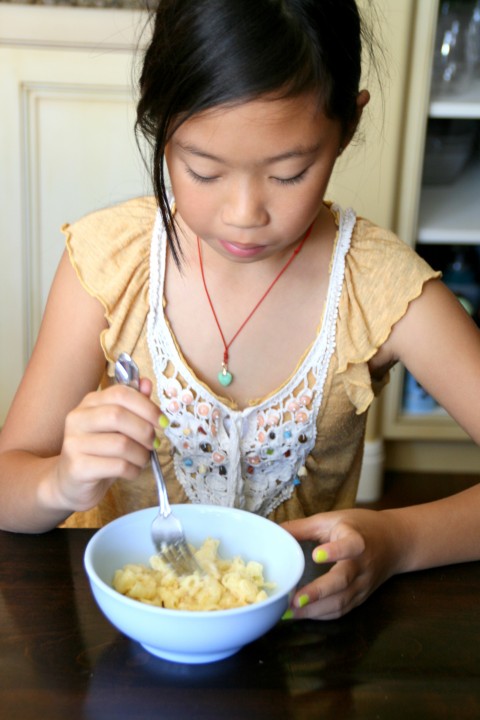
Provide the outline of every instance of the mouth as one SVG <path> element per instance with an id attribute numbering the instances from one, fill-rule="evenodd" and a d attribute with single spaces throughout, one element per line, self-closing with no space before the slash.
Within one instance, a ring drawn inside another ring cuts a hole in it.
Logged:
<path id="1" fill-rule="evenodd" d="M 246 245 L 234 243 L 227 241 L 223 240 L 219 240 L 221 247 L 225 249 L 228 253 L 236 257 L 241 258 L 249 258 L 254 257 L 258 255 L 264 251 L 265 247 L 262 245 Z"/>

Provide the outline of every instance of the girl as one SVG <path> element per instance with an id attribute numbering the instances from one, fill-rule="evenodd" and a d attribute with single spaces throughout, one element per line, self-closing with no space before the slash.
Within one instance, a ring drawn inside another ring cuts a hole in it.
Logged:
<path id="1" fill-rule="evenodd" d="M 300 539 L 317 539 L 316 560 L 336 563 L 328 573 L 296 593 L 291 613 L 298 617 L 336 618 L 358 604 L 391 574 L 437 564 L 480 558 L 480 487 L 427 506 L 381 512 L 354 510 L 368 408 L 395 363 L 401 360 L 476 441 L 480 441 L 480 340 L 478 330 L 432 269 L 395 236 L 323 199 L 336 159 L 353 137 L 370 94 L 360 89 L 362 30 L 355 0 L 161 0 L 141 76 L 137 126 L 151 142 L 155 199 L 138 199 L 96 213 L 66 228 L 67 248 L 52 287 L 38 341 L 1 436 L 0 524 L 7 531 L 41 532 L 62 523 L 97 526 L 122 513 L 156 502 L 155 487 L 145 467 L 152 446 L 158 450 L 173 502 L 204 502 L 236 506 L 272 517 Z M 142 371 L 141 393 L 111 383 L 114 361 L 123 350 L 131 353 Z M 172 184 L 167 189 L 165 164 Z"/>

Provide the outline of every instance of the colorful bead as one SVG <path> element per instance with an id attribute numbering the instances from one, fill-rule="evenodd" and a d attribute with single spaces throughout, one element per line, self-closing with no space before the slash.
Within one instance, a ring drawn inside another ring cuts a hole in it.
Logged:
<path id="1" fill-rule="evenodd" d="M 311 402 L 312 398 L 311 394 L 304 393 L 300 398 L 300 402 L 302 406 L 309 406 Z"/>
<path id="2" fill-rule="evenodd" d="M 207 473 L 208 469 L 209 468 L 205 465 L 201 464 L 197 467 L 197 472 L 202 475 L 204 475 Z"/>
<path id="3" fill-rule="evenodd" d="M 271 431 L 269 434 L 269 438 L 273 440 L 276 436 L 275 432 Z"/>
<path id="4" fill-rule="evenodd" d="M 265 417 L 261 414 L 260 413 L 257 417 L 257 427 L 263 427 L 265 424 Z"/>
<path id="5" fill-rule="evenodd" d="M 283 435 L 284 438 L 288 440 L 289 438 L 290 440 L 292 436 L 292 432 L 289 430 L 284 430 Z"/>
<path id="6" fill-rule="evenodd" d="M 296 475 L 293 479 L 293 485 L 296 486 L 297 486 L 301 484 L 300 478 L 297 476 Z"/>
<path id="7" fill-rule="evenodd" d="M 300 411 L 295 414 L 295 421 L 298 423 L 306 423 L 308 419 L 308 415 L 305 411 Z"/>
<path id="8" fill-rule="evenodd" d="M 185 427 L 183 430 L 183 435 L 185 436 L 189 436 L 191 433 L 192 432 L 190 428 L 189 427 Z"/>
<path id="9" fill-rule="evenodd" d="M 172 400 L 169 404 L 168 406 L 168 410 L 173 413 L 174 413 L 178 412 L 179 408 L 179 404 L 176 400 Z"/>
<path id="10" fill-rule="evenodd" d="M 222 463 L 225 458 L 225 456 L 219 452 L 214 452 L 212 456 L 213 459 L 215 463 L 220 464 L 218 463 Z"/>
<path id="11" fill-rule="evenodd" d="M 298 438 L 299 442 L 303 444 L 307 442 L 308 439 L 306 435 L 304 434 L 300 434 Z"/>
<path id="12" fill-rule="evenodd" d="M 193 460 L 190 458 L 184 458 L 183 462 L 186 467 L 192 467 L 193 465 Z"/>
<path id="13" fill-rule="evenodd" d="M 203 417 L 208 417 L 210 414 L 211 410 L 211 406 L 207 403 L 203 402 L 204 403 L 199 403 L 198 408 L 198 414 Z"/>
<path id="14" fill-rule="evenodd" d="M 201 443 L 199 447 L 204 452 L 212 453 L 212 446 L 208 443 Z"/>
<path id="15" fill-rule="evenodd" d="M 219 474 L 223 476 L 227 474 L 227 471 L 224 465 L 220 465 L 218 469 Z"/>
<path id="16" fill-rule="evenodd" d="M 184 391 L 181 397 L 181 401 L 186 405 L 190 405 L 193 401 L 193 394 L 189 391 Z"/>
<path id="17" fill-rule="evenodd" d="M 248 466 L 247 467 L 247 473 L 249 474 L 253 474 L 255 470 L 253 469 L 255 468 L 250 465 Z"/>
<path id="18" fill-rule="evenodd" d="M 266 436 L 264 432 L 262 431 L 258 433 L 258 438 L 259 442 L 264 443 L 266 438 Z"/>
<path id="19" fill-rule="evenodd" d="M 298 402 L 295 400 L 296 401 L 291 401 L 288 405 L 288 410 L 293 413 L 297 411 L 298 410 L 300 406 Z"/>
<path id="20" fill-rule="evenodd" d="M 165 392 L 166 396 L 170 398 L 174 398 L 178 396 L 179 390 L 180 388 L 179 383 L 174 381 L 175 382 L 172 382 L 166 387 Z"/>
<path id="21" fill-rule="evenodd" d="M 270 413 L 268 416 L 267 420 L 269 425 L 273 426 L 278 425 L 280 421 L 280 417 L 278 414 L 274 413 Z"/>
<path id="22" fill-rule="evenodd" d="M 259 456 L 255 455 L 256 456 L 249 456 L 247 459 L 250 464 L 255 466 L 256 465 L 260 464 L 261 460 Z"/>
<path id="23" fill-rule="evenodd" d="M 304 466 L 303 466 L 299 469 L 298 474 L 299 478 L 302 478 L 308 476 L 308 471 L 306 467 Z"/>

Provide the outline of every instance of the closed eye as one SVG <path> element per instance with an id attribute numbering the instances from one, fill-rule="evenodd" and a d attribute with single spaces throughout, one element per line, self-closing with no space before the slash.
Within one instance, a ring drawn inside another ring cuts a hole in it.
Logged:
<path id="1" fill-rule="evenodd" d="M 218 179 L 218 176 L 204 176 L 197 173 L 193 171 L 190 167 L 186 166 L 186 170 L 188 174 L 195 182 L 202 183 L 210 183 Z"/>
<path id="2" fill-rule="evenodd" d="M 300 173 L 294 176 L 287 178 L 274 177 L 273 179 L 282 185 L 293 185 L 302 181 L 306 175 L 309 168 L 306 168 Z"/>

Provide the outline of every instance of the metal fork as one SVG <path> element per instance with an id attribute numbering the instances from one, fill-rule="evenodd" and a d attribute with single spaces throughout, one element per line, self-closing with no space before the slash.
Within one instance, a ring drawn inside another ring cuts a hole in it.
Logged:
<path id="1" fill-rule="evenodd" d="M 177 517 L 172 513 L 162 472 L 156 452 L 152 450 L 150 454 L 152 470 L 157 484 L 159 499 L 159 511 L 153 521 L 151 529 L 153 541 L 158 553 L 173 570 L 179 575 L 188 575 L 196 571 L 204 574 L 202 570 L 186 541 L 181 523 Z M 115 365 L 115 378 L 117 382 L 139 390 L 139 371 L 137 365 L 127 353 L 121 353 Z"/>

